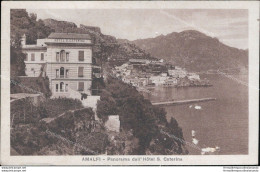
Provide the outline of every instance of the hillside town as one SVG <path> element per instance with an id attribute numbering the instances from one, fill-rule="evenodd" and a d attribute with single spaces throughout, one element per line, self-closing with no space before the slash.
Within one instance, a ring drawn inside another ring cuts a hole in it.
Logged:
<path id="1" fill-rule="evenodd" d="M 166 63 L 163 59 L 158 60 L 138 59 L 129 59 L 129 61 L 125 63 L 120 66 L 116 66 L 112 71 L 114 76 L 122 80 L 122 81 L 138 88 L 162 86 L 165 87 L 173 86 L 173 87 L 196 86 L 210 86 L 209 82 L 205 80 L 200 79 L 199 75 L 195 73 L 189 73 L 183 68 Z"/>

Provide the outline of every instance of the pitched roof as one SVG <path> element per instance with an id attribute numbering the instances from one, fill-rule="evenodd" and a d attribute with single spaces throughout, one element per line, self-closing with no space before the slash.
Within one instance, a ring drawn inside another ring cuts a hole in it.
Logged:
<path id="1" fill-rule="evenodd" d="M 91 37 L 87 34 L 70 33 L 51 33 L 48 37 L 48 38 L 53 39 L 91 39 Z"/>

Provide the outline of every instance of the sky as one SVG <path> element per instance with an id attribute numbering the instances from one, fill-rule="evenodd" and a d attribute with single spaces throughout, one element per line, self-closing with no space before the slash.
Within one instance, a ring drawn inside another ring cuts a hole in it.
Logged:
<path id="1" fill-rule="evenodd" d="M 58 20 L 73 22 L 79 26 L 81 24 L 89 26 L 96 26 L 101 28 L 101 32 L 104 34 L 115 36 L 116 38 L 132 40 L 148 38 L 153 38 L 160 35 L 166 35 L 173 32 L 180 32 L 186 30 L 196 30 L 202 32 L 211 37 L 216 37 L 225 44 L 230 46 L 242 49 L 248 49 L 248 11 L 240 9 L 223 9 L 219 10 L 215 9 L 167 9 L 165 10 L 155 9 L 91 9 L 83 10 L 79 9 L 75 10 L 64 10 L 60 9 L 56 10 L 52 9 L 46 10 L 39 10 L 27 9 L 28 12 L 37 14 L 38 19 L 45 19 L 50 18 Z"/>

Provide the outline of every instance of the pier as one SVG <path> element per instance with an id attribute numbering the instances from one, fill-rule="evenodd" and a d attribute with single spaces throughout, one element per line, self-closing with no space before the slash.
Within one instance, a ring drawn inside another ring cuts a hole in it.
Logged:
<path id="1" fill-rule="evenodd" d="M 203 98 L 199 99 L 195 99 L 181 100 L 166 101 L 164 102 L 152 102 L 152 105 L 174 105 L 181 104 L 192 103 L 199 102 L 212 101 L 217 99 L 215 98 Z"/>

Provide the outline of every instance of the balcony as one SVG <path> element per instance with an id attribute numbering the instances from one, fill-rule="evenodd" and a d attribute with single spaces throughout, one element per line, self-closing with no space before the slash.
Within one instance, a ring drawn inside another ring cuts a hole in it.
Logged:
<path id="1" fill-rule="evenodd" d="M 78 74 L 79 79 L 80 78 L 83 78 L 85 76 L 82 74 Z"/>
<path id="2" fill-rule="evenodd" d="M 57 80 L 58 79 L 65 78 L 69 78 L 69 75 L 56 75 Z"/>

